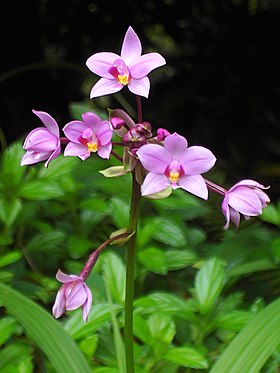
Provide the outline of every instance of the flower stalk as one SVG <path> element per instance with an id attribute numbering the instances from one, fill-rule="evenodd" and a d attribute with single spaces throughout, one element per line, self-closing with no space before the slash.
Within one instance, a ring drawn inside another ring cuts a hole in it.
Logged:
<path id="1" fill-rule="evenodd" d="M 135 232 L 128 242 L 127 253 L 126 283 L 125 308 L 125 342 L 126 364 L 126 369 L 127 373 L 134 373 L 134 365 L 133 342 L 133 311 L 134 289 L 135 266 L 136 250 L 136 237 L 139 214 L 139 207 L 141 195 L 140 190 L 140 186 L 137 182 L 134 173 L 132 173 L 132 190 L 130 210 L 129 231 Z"/>

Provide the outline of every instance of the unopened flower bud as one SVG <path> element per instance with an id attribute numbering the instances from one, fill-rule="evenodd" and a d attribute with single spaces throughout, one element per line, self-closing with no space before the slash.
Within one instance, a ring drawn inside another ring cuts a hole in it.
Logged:
<path id="1" fill-rule="evenodd" d="M 118 130 L 125 125 L 125 121 L 119 118 L 115 117 L 113 118 L 111 118 L 110 121 L 114 130 Z"/>
<path id="2" fill-rule="evenodd" d="M 152 128 L 150 123 L 148 122 L 144 122 L 142 123 L 137 123 L 136 126 L 137 131 L 143 134 L 146 138 L 150 138 L 152 135 Z"/>
<path id="3" fill-rule="evenodd" d="M 170 135 L 169 131 L 165 130 L 167 129 L 159 128 L 157 131 L 157 137 L 158 141 L 164 141 L 165 138 Z"/>

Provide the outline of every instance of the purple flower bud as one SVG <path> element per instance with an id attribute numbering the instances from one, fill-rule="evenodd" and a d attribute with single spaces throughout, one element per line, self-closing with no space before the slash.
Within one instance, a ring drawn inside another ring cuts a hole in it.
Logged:
<path id="1" fill-rule="evenodd" d="M 40 127 L 35 129 L 29 133 L 24 142 L 23 147 L 26 152 L 23 157 L 21 161 L 21 166 L 28 165 L 40 162 L 44 160 L 48 160 L 45 163 L 45 167 L 47 167 L 50 161 L 54 159 L 60 155 L 61 149 L 61 145 L 59 132 L 59 128 L 56 121 L 46 112 L 38 111 L 33 110 L 33 113 L 37 115 L 41 120 L 46 127 Z"/>
<path id="2" fill-rule="evenodd" d="M 125 121 L 119 118 L 115 117 L 114 117 L 110 119 L 110 121 L 114 130 L 118 130 L 125 125 Z"/>
<path id="3" fill-rule="evenodd" d="M 157 140 L 160 141 L 164 141 L 165 138 L 170 135 L 169 131 L 165 130 L 167 129 L 159 128 L 157 131 Z"/>
<path id="4" fill-rule="evenodd" d="M 138 132 L 144 134 L 146 138 L 150 138 L 152 135 L 152 128 L 150 123 L 148 122 L 142 122 L 144 123 L 140 123 L 136 124 L 136 128 Z"/>
<path id="5" fill-rule="evenodd" d="M 90 290 L 83 280 L 80 276 L 72 275 L 65 275 L 62 271 L 58 270 L 56 277 L 59 282 L 64 283 L 59 290 L 56 297 L 52 312 L 55 318 L 60 318 L 66 310 L 71 311 L 82 307 L 82 312 L 84 321 L 87 321 L 89 312 L 92 304 L 92 295 Z"/>
<path id="6" fill-rule="evenodd" d="M 226 219 L 226 224 L 224 229 L 228 229 L 231 221 L 235 224 L 236 228 L 238 228 L 240 221 L 240 213 L 243 214 L 246 220 L 252 216 L 256 216 L 262 214 L 262 209 L 266 207 L 270 200 L 266 193 L 264 193 L 262 189 L 267 189 L 267 188 L 253 180 L 242 180 L 227 191 L 223 200 L 222 205 L 222 211 Z"/>

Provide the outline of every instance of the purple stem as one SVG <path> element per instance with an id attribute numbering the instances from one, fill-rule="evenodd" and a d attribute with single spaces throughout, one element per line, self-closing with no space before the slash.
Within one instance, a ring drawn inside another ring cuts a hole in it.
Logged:
<path id="1" fill-rule="evenodd" d="M 70 141 L 67 137 L 60 137 L 61 144 L 63 145 L 67 145 Z"/>
<path id="2" fill-rule="evenodd" d="M 94 251 L 91 253 L 86 263 L 79 276 L 80 277 L 85 281 L 86 279 L 90 274 L 102 250 L 107 247 L 110 243 L 116 240 L 123 238 L 125 238 L 131 234 L 130 232 L 127 232 L 108 239 L 102 244 Z"/>
<path id="3" fill-rule="evenodd" d="M 123 158 L 121 157 L 116 153 L 112 150 L 111 149 L 111 154 L 122 163 L 123 163 Z"/>
<path id="4" fill-rule="evenodd" d="M 227 193 L 227 190 L 224 188 L 204 178 L 204 180 L 208 188 L 213 191 L 220 195 L 224 195 L 223 196 Z"/>
<path id="5" fill-rule="evenodd" d="M 137 95 L 136 94 L 137 105 L 138 119 L 138 123 L 142 123 L 143 121 L 142 114 L 142 110 L 141 97 Z"/>

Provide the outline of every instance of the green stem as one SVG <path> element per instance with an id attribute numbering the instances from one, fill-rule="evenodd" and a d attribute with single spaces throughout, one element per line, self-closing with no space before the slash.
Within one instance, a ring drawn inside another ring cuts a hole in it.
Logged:
<path id="1" fill-rule="evenodd" d="M 133 342 L 133 311 L 134 289 L 135 260 L 136 254 L 136 234 L 138 222 L 139 213 L 140 191 L 140 185 L 136 181 L 134 173 L 132 173 L 132 194 L 131 199 L 130 212 L 129 231 L 136 233 L 128 240 L 127 257 L 126 280 L 125 312 L 125 340 L 126 362 L 126 369 L 127 373 L 134 373 L 134 365 Z"/>

